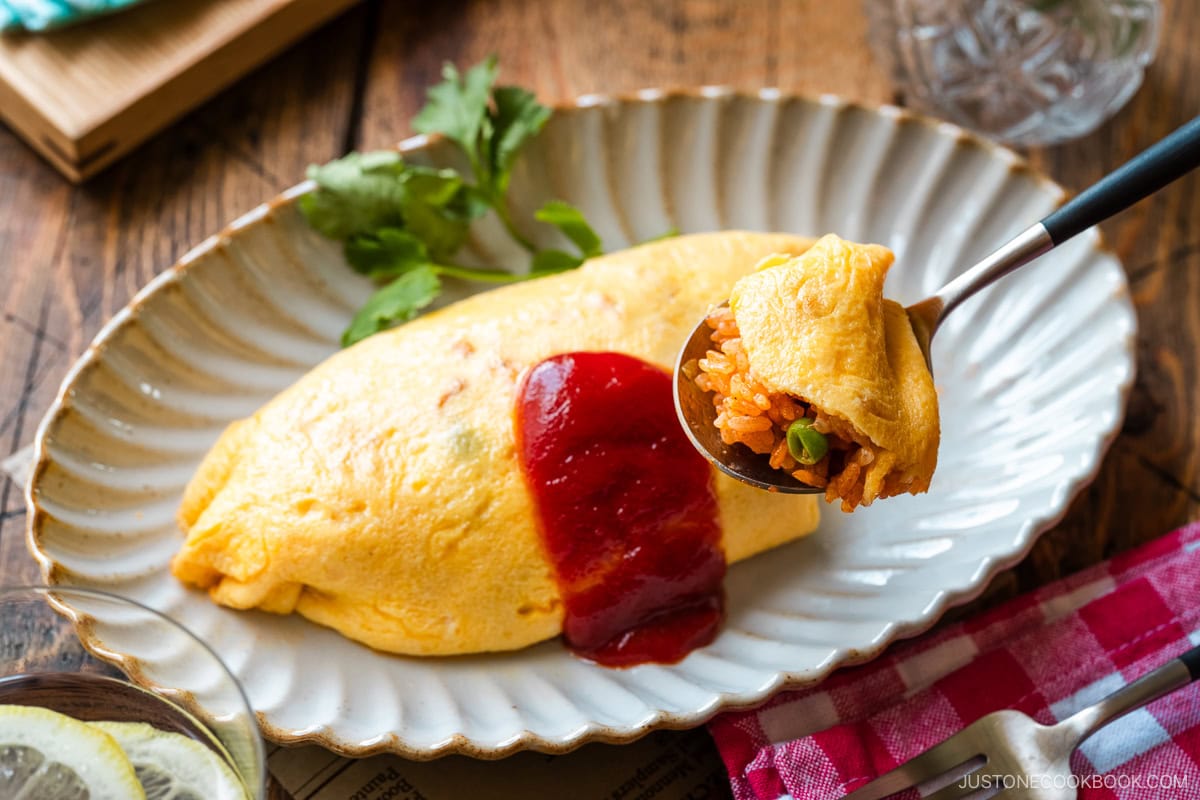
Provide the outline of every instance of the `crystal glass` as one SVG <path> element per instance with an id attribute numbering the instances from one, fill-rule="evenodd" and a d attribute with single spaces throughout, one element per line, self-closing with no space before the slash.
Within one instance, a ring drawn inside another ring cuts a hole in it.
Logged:
<path id="1" fill-rule="evenodd" d="M 212 749 L 235 773 L 250 800 L 264 799 L 266 774 L 264 748 L 255 717 L 237 681 L 209 647 L 177 623 L 143 605 L 113 595 L 80 588 L 56 587 L 0 588 L 0 703 L 44 707 L 86 721 L 144 722 L 167 732 L 182 734 Z"/>
<path id="2" fill-rule="evenodd" d="M 872 45 L 877 56 L 887 65 L 910 106 L 1012 144 L 1027 145 L 1056 143 L 1088 134 L 1120 109 L 1140 86 L 1145 69 L 1155 54 L 1160 13 L 1157 0 L 865 0 Z"/>

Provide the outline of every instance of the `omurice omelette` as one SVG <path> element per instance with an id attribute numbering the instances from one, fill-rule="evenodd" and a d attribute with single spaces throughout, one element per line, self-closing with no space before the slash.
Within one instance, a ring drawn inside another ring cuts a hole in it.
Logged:
<path id="1" fill-rule="evenodd" d="M 577 651 L 611 665 L 675 658 L 713 634 L 725 565 L 808 533 L 818 524 L 815 498 L 762 492 L 715 473 L 689 446 L 673 417 L 668 370 L 691 327 L 765 256 L 794 257 L 806 251 L 811 241 L 783 234 L 716 233 L 677 237 L 592 259 L 577 270 L 482 293 L 365 340 L 329 358 L 250 417 L 230 425 L 206 457 L 186 490 L 178 518 L 187 539 L 171 565 L 175 575 L 227 606 L 301 615 L 379 650 L 405 654 L 440 655 L 516 649 L 563 633 Z M 658 623 L 673 614 L 677 625 L 668 632 Z"/>
<path id="2" fill-rule="evenodd" d="M 728 305 L 713 310 L 707 318 L 716 348 L 697 362 L 693 378 L 702 390 L 712 393 L 718 413 L 714 421 L 726 444 L 739 443 L 769 458 L 771 466 L 786 471 L 805 483 L 825 488 L 828 501 L 840 500 L 846 512 L 877 498 L 927 491 L 936 465 L 940 432 L 936 390 L 903 306 L 882 297 L 884 281 L 894 255 L 883 246 L 855 244 L 827 234 L 799 256 L 773 255 L 733 286 Z"/>

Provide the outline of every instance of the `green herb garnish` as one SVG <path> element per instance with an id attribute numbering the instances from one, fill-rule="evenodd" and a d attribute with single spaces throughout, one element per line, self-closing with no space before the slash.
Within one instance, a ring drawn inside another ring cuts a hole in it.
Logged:
<path id="1" fill-rule="evenodd" d="M 425 266 L 413 269 L 375 292 L 354 317 L 350 325 L 343 333 L 343 345 L 346 346 L 395 325 L 412 319 L 422 309 L 431 303 L 441 291 L 441 284 L 437 274 L 432 268 Z"/>
<path id="2" fill-rule="evenodd" d="M 498 68 L 494 56 L 460 74 L 452 64 L 445 65 L 442 82 L 430 88 L 427 103 L 412 121 L 416 131 L 444 136 L 464 152 L 471 174 L 410 164 L 394 151 L 355 153 L 307 170 L 317 188 L 299 200 L 300 209 L 315 230 L 341 242 L 349 266 L 383 284 L 358 312 L 342 336 L 343 347 L 411 319 L 435 300 L 442 290 L 441 276 L 494 283 L 509 283 L 571 269 L 602 252 L 602 242 L 577 208 L 558 200 L 550 201 L 535 213 L 536 219 L 559 229 L 578 250 L 578 254 L 556 249 L 540 250 L 514 226 L 506 197 L 514 163 L 522 146 L 542 129 L 552 112 L 524 88 L 495 85 Z M 452 260 L 466 239 L 470 223 L 492 210 L 516 242 L 531 254 L 529 274 L 515 275 L 502 270 L 463 266 Z"/>
<path id="3" fill-rule="evenodd" d="M 561 250 L 544 250 L 534 255 L 533 271 L 540 274 L 546 274 L 576 267 L 585 260 L 603 254 L 602 245 L 598 236 L 586 221 L 578 209 L 562 201 L 550 201 L 535 213 L 535 219 L 556 226 L 578 248 L 580 255 L 576 256 Z"/>
<path id="4" fill-rule="evenodd" d="M 789 452 L 796 461 L 804 465 L 814 465 L 824 458 L 828 451 L 828 442 L 825 436 L 812 427 L 814 420 L 810 418 L 801 418 L 792 422 L 787 429 L 786 438 Z"/>

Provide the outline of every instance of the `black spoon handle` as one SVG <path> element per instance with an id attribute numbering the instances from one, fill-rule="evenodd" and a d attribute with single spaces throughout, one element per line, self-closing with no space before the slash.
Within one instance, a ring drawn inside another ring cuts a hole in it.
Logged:
<path id="1" fill-rule="evenodd" d="M 1088 228 L 1125 209 L 1200 165 L 1200 117 L 1196 117 L 1160 141 L 1139 154 L 1043 219 L 1042 223 L 1056 246 Z"/>
<path id="2" fill-rule="evenodd" d="M 1028 263 L 1062 243 L 1146 197 L 1200 165 L 1200 117 L 1197 117 L 1133 158 L 1041 220 L 1029 227 L 943 287 L 935 296 L 908 308 L 910 319 L 920 313 L 926 343 L 943 318 L 962 302 L 993 282 Z"/>

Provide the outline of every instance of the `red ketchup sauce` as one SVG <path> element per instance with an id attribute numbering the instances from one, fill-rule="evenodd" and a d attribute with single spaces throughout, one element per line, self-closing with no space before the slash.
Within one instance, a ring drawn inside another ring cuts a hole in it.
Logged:
<path id="1" fill-rule="evenodd" d="M 715 638 L 723 612 L 722 580 L 726 569 L 711 468 L 689 443 L 675 415 L 670 376 L 658 367 L 624 354 L 581 352 L 556 355 L 533 366 L 516 396 L 517 453 L 538 514 L 543 545 L 553 565 L 565 607 L 564 638 L 573 652 L 604 665 L 619 667 L 648 662 L 673 663 Z"/>

